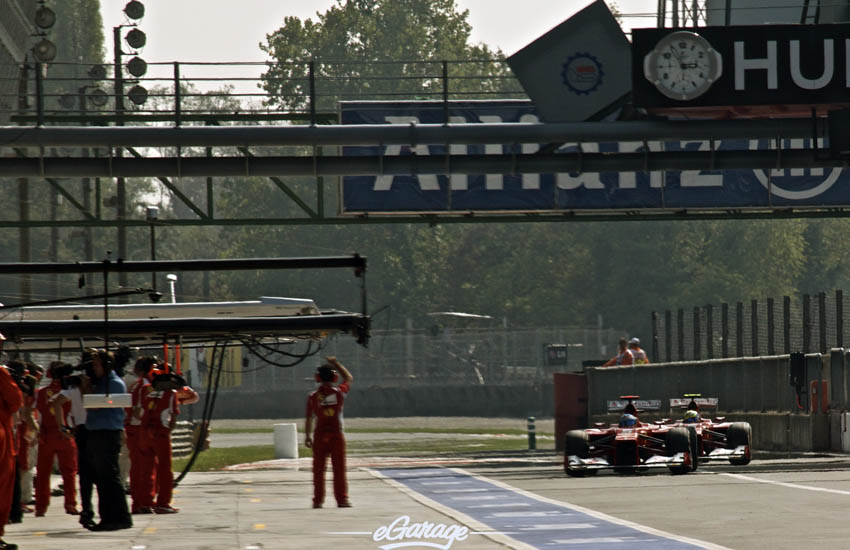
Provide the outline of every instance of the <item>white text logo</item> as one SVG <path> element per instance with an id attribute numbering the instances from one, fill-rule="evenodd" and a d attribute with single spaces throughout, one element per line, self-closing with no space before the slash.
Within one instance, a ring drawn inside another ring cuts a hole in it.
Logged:
<path id="1" fill-rule="evenodd" d="M 401 548 L 422 547 L 449 550 L 455 541 L 462 541 L 468 538 L 469 531 L 467 527 L 459 525 L 446 525 L 441 523 L 437 524 L 429 522 L 411 523 L 410 516 L 400 516 L 387 526 L 382 526 L 375 530 L 372 538 L 376 543 L 385 541 L 389 543 L 379 546 L 382 550 L 390 550 Z M 441 544 L 434 542 L 427 542 L 427 540 L 444 542 Z"/>

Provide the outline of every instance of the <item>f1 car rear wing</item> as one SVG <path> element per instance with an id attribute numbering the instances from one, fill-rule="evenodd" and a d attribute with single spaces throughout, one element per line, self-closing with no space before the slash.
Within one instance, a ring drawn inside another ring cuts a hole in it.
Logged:
<path id="1" fill-rule="evenodd" d="M 717 409 L 719 401 L 717 397 L 685 397 L 681 398 L 670 398 L 670 410 L 687 408 L 690 403 L 693 400 L 700 409 L 705 408 L 712 408 Z"/>
<path id="2" fill-rule="evenodd" d="M 607 400 L 607 408 L 608 412 L 622 412 L 628 403 L 631 401 L 638 411 L 656 411 L 661 409 L 662 400 L 658 399 L 632 400 L 619 399 L 615 400 Z"/>

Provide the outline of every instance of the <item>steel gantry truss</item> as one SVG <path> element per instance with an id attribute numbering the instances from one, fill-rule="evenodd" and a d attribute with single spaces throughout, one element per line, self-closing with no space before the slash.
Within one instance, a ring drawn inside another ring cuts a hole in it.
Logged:
<path id="1" fill-rule="evenodd" d="M 818 139 L 828 135 L 825 118 L 781 119 L 678 121 L 639 121 L 568 123 L 418 124 L 404 125 L 97 127 L 60 126 L 0 127 L 0 142 L 19 151 L 38 149 L 38 156 L 0 157 L 0 173 L 6 177 L 43 178 L 59 189 L 84 215 L 77 220 L 2 221 L 0 226 L 78 226 L 147 226 L 151 222 L 141 219 L 103 220 L 83 210 L 73 194 L 63 188 L 57 178 L 82 177 L 127 178 L 155 177 L 192 210 L 195 218 L 160 220 L 162 225 L 256 225 L 386 223 L 421 222 L 435 214 L 384 216 L 326 214 L 322 180 L 324 176 L 430 174 L 496 174 L 614 172 L 639 172 L 673 170 L 704 170 L 825 168 L 845 166 L 845 161 L 817 148 Z M 220 219 L 211 208 L 196 207 L 169 178 L 200 177 L 244 177 L 269 177 L 297 204 L 304 215 L 282 218 Z M 342 156 L 341 146 L 489 144 L 554 144 L 535 153 L 517 154 L 384 155 Z M 696 215 L 692 212 L 589 212 L 546 211 L 534 213 L 451 212 L 439 214 L 439 222 L 628 219 L 671 219 Z M 584 152 L 581 145 L 608 141 L 629 142 L 702 141 L 711 144 L 705 151 L 657 151 L 647 145 L 641 152 L 601 153 Z M 767 217 L 844 216 L 843 209 L 785 209 L 775 210 L 700 212 L 699 217 Z M 298 195 L 281 178 L 296 176 L 317 177 L 317 205 Z M 773 140 L 775 148 L 767 150 L 716 150 L 715 143 L 726 140 Z M 136 149 L 170 148 L 178 152 L 189 147 L 206 147 L 207 156 L 147 157 Z M 305 146 L 313 155 L 260 156 L 252 153 L 251 147 Z M 54 147 L 95 148 L 108 151 L 108 155 L 59 157 L 43 154 Z M 810 140 L 814 147 L 783 148 L 782 140 Z M 212 150 L 227 147 L 242 154 L 213 156 Z M 574 152 L 556 152 L 561 144 L 576 144 Z M 113 154 L 119 147 L 130 152 L 130 157 Z"/>

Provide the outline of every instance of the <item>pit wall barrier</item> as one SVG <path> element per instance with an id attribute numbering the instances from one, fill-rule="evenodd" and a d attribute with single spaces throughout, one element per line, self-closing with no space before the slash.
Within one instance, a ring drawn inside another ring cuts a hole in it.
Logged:
<path id="1" fill-rule="evenodd" d="M 641 413 L 641 420 L 650 421 L 666 418 L 680 418 L 682 411 L 670 409 L 670 398 L 680 398 L 687 393 L 699 393 L 706 397 L 718 397 L 718 409 L 702 411 L 711 417 L 722 416 L 728 420 L 750 422 L 753 429 L 753 447 L 758 450 L 782 452 L 850 452 L 850 419 L 847 412 L 850 395 L 850 355 L 845 348 L 834 348 L 827 354 L 807 354 L 805 358 L 805 373 L 799 390 L 790 384 L 789 371 L 790 355 L 735 358 L 617 367 L 590 367 L 585 370 L 588 384 L 588 422 L 614 423 L 620 414 L 607 411 L 607 402 L 621 395 L 640 395 L 642 399 L 661 399 L 661 410 Z"/>

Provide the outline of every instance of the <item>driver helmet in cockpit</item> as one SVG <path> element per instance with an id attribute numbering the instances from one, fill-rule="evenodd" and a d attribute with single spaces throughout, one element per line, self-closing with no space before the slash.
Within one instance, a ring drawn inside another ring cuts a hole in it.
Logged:
<path id="1" fill-rule="evenodd" d="M 684 414 L 682 422 L 685 423 L 698 423 L 701 419 L 698 411 L 694 410 L 687 410 Z"/>
<path id="2" fill-rule="evenodd" d="M 631 414 L 627 413 L 623 414 L 619 422 L 619 426 L 624 428 L 628 427 L 632 427 L 636 426 L 637 422 L 637 417 Z"/>

